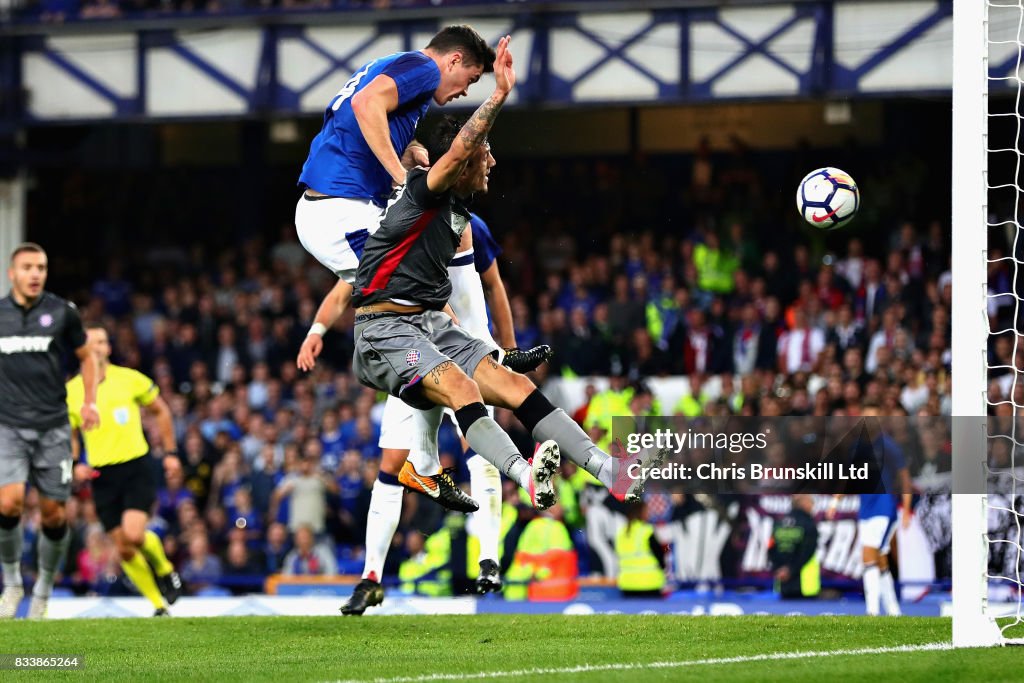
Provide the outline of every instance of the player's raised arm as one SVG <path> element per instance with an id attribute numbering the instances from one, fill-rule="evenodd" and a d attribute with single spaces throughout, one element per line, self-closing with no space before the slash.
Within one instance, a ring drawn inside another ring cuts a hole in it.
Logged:
<path id="1" fill-rule="evenodd" d="M 353 96 L 351 102 L 352 110 L 367 145 L 391 177 L 395 184 L 401 184 L 405 182 L 406 171 L 392 144 L 387 114 L 396 110 L 399 104 L 399 93 L 397 85 L 393 78 L 385 74 L 379 74 L 368 85 Z"/>
<path id="2" fill-rule="evenodd" d="M 494 63 L 494 71 L 496 83 L 494 92 L 474 113 L 464 125 L 447 152 L 432 165 L 427 176 L 427 187 L 433 193 L 440 194 L 453 186 L 472 156 L 484 142 L 501 108 L 515 84 L 516 79 L 511 52 L 509 50 L 510 36 L 505 36 L 499 42 Z"/>

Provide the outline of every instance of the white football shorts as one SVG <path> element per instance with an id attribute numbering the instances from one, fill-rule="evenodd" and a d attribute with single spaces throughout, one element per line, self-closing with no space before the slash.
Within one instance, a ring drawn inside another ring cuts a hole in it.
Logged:
<path id="1" fill-rule="evenodd" d="M 862 547 L 877 548 L 881 554 L 889 554 L 891 541 L 896 529 L 896 520 L 887 516 L 875 516 L 867 519 L 858 520 L 858 533 Z"/>
<path id="2" fill-rule="evenodd" d="M 382 209 L 369 200 L 329 197 L 309 197 L 304 194 L 298 200 L 295 213 L 295 223 L 298 237 L 302 246 L 322 264 L 350 284 L 354 284 L 357 267 L 367 238 L 377 230 L 382 216 Z"/>
<path id="3" fill-rule="evenodd" d="M 443 414 L 448 414 L 461 437 L 461 432 L 453 412 L 449 408 L 436 407 L 428 411 L 421 411 L 413 408 L 400 399 L 389 395 L 386 402 L 381 422 L 381 430 L 377 446 L 383 449 L 413 450 L 418 448 L 427 453 L 437 454 L 437 430 L 441 422 Z M 491 406 L 486 406 L 489 415 L 493 418 L 495 409 Z"/>

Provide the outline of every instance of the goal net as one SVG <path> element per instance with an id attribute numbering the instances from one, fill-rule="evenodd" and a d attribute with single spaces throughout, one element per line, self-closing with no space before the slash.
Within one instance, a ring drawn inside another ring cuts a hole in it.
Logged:
<path id="1" fill-rule="evenodd" d="M 1024 15 L 1022 0 L 955 0 L 953 26 L 953 266 L 952 270 L 954 462 L 953 539 L 953 642 L 962 647 L 1024 642 L 1022 603 L 1022 518 L 1024 514 L 1024 307 L 1024 273 L 1017 274 L 1024 261 L 1024 242 L 1021 238 L 1024 178 L 1021 173 L 1022 58 Z"/>

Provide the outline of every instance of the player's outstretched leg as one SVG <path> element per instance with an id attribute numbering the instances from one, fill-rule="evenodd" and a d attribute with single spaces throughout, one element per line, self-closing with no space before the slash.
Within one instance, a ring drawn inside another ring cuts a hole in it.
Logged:
<path id="1" fill-rule="evenodd" d="M 537 453 L 531 462 L 524 460 L 509 436 L 488 414 L 482 402 L 475 402 L 456 410 L 455 415 L 461 429 L 471 447 L 506 476 L 515 481 L 529 493 L 532 505 L 539 509 L 546 509 L 556 502 L 553 476 L 559 465 L 559 450 L 556 444 L 548 444 Z"/>
<path id="2" fill-rule="evenodd" d="M 573 462 L 600 480 L 619 501 L 634 502 L 641 500 L 648 471 L 661 465 L 669 453 L 666 448 L 658 451 L 650 450 L 620 458 L 614 458 L 598 448 L 582 429 L 561 409 L 556 407 L 538 390 L 534 390 L 514 412 L 516 416 L 538 441 L 553 440 L 558 443 L 560 450 Z"/>
<path id="3" fill-rule="evenodd" d="M 597 447 L 581 428 L 562 410 L 556 407 L 524 376 L 499 365 L 487 356 L 478 364 L 474 377 L 486 401 L 491 404 L 509 407 L 537 441 L 553 440 L 569 459 L 600 480 L 617 499 L 632 503 L 641 500 L 645 482 L 651 470 L 659 466 L 669 454 L 667 449 L 655 451 L 647 450 L 621 458 L 614 458 Z"/>
<path id="4" fill-rule="evenodd" d="M 458 487 L 452 478 L 452 468 L 442 468 L 438 457 L 437 432 L 443 416 L 443 409 L 440 405 L 429 410 L 421 411 L 413 411 L 411 428 L 414 440 L 410 445 L 409 455 L 398 476 L 400 483 L 408 489 L 421 494 L 449 510 L 464 513 L 476 512 L 479 508 L 478 503 Z M 400 401 L 390 396 L 388 401 Z"/>
<path id="5" fill-rule="evenodd" d="M 539 509 L 545 509 L 556 502 L 552 475 L 558 464 L 558 450 L 548 449 L 541 460 L 534 459 L 533 464 L 525 460 L 509 436 L 488 413 L 483 403 L 480 387 L 450 358 L 434 366 L 417 386 L 424 392 L 424 397 L 435 405 L 444 405 L 453 409 L 457 423 L 471 448 L 506 476 L 517 483 L 530 494 L 531 503 Z M 496 361 L 488 355 L 479 362 L 477 372 L 486 363 L 498 367 Z M 519 377 L 529 382 L 523 375 L 514 375 L 505 370 L 510 376 Z M 471 337 L 473 343 L 483 344 Z M 508 401 L 497 401 L 501 404 Z"/>
<path id="6" fill-rule="evenodd" d="M 16 516 L 0 514 L 0 560 L 3 572 L 3 593 L 0 599 L 0 619 L 13 619 L 24 596 L 24 587 L 20 567 L 23 539 L 23 532 L 20 513 Z"/>

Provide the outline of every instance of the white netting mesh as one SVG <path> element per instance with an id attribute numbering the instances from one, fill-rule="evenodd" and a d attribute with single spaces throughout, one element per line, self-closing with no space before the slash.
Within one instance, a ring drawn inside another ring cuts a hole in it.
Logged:
<path id="1" fill-rule="evenodd" d="M 1021 236 L 1024 202 L 1021 167 L 1022 59 L 1024 52 L 1024 3 L 1020 0 L 989 0 L 987 25 L 988 91 L 986 102 L 988 129 L 987 143 L 988 263 L 987 304 L 989 335 L 987 352 L 989 421 L 988 479 L 988 576 L 990 615 L 1008 617 L 998 621 L 1005 636 L 1020 637 L 1018 626 L 1024 622 L 1021 599 L 1024 588 L 1022 580 L 1022 517 L 1024 513 L 1024 323 L 1024 271 L 1024 241 Z"/>

